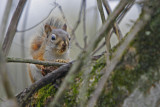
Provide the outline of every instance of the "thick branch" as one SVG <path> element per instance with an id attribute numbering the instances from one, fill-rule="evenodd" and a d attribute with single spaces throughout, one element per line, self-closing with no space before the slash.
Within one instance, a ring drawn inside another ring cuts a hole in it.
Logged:
<path id="1" fill-rule="evenodd" d="M 13 39 L 16 32 L 17 27 L 18 23 L 19 20 L 25 4 L 27 0 L 20 0 L 16 9 L 11 20 L 10 24 L 5 37 L 2 47 L 2 50 L 5 56 L 7 56 L 9 52 Z"/>
<path id="2" fill-rule="evenodd" d="M 20 93 L 16 96 L 17 98 L 17 100 L 20 106 L 23 107 L 24 107 L 28 100 L 32 95 L 33 94 L 39 89 L 46 85 L 50 83 L 55 82 L 55 80 L 59 79 L 60 78 L 65 76 L 69 70 L 72 64 L 72 62 L 67 64 L 66 64 L 62 66 L 54 71 L 45 76 L 40 80 L 37 81 L 28 88 L 27 88 Z"/>

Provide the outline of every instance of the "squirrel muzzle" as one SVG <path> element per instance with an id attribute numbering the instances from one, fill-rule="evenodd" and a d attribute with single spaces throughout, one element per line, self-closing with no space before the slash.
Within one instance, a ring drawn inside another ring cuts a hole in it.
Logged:
<path id="1" fill-rule="evenodd" d="M 66 41 L 62 41 L 57 45 L 59 45 L 57 51 L 60 55 L 61 54 L 65 53 L 68 49 L 68 45 L 67 41 L 65 42 Z"/>

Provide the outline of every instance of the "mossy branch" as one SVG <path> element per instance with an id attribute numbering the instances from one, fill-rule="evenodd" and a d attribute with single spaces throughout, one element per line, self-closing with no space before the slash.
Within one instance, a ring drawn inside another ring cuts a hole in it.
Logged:
<path id="1" fill-rule="evenodd" d="M 69 70 L 72 65 L 73 62 L 71 62 L 69 63 L 64 65 L 57 69 L 45 76 L 41 79 L 37 81 L 28 88 L 27 88 L 21 92 L 16 96 L 18 102 L 21 107 L 25 106 L 25 103 L 26 105 L 28 100 L 32 95 L 33 94 L 37 91 L 37 90 L 50 83 L 56 82 L 54 81 L 56 80 L 63 77 L 67 74 Z"/>

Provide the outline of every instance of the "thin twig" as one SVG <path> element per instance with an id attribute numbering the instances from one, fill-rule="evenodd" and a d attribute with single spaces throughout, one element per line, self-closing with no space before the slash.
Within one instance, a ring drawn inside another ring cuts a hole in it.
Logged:
<path id="1" fill-rule="evenodd" d="M 106 42 L 104 41 L 97 49 L 92 52 L 92 55 L 95 55 L 99 50 L 105 46 Z"/>
<path id="2" fill-rule="evenodd" d="M 2 24 L 0 26 L 0 33 L 1 31 L 0 36 L 1 40 L 0 41 L 0 47 L 2 42 L 2 41 L 4 38 L 5 32 L 7 25 L 8 18 L 10 11 L 12 3 L 12 0 L 7 0 L 7 4 L 5 8 L 4 14 L 2 20 Z"/>
<path id="3" fill-rule="evenodd" d="M 129 3 L 121 13 L 118 17 L 117 19 L 117 23 L 120 23 L 123 18 L 126 14 L 131 8 L 134 4 L 134 1 L 133 1 Z"/>
<path id="4" fill-rule="evenodd" d="M 67 25 L 68 28 L 69 26 L 69 29 L 73 29 L 74 28 L 70 25 L 72 24 L 69 24 L 65 16 L 64 12 L 62 8 L 62 6 L 57 3 L 59 11 L 60 11 L 63 19 Z"/>
<path id="5" fill-rule="evenodd" d="M 83 2 L 85 1 L 82 0 L 81 7 L 79 12 L 79 16 L 77 21 L 71 32 L 71 36 L 74 38 L 72 39 L 76 41 L 75 42 L 76 46 L 78 46 L 78 48 L 84 51 L 83 49 L 79 44 L 76 39 L 75 32 L 79 25 L 81 21 L 81 17 L 83 8 L 83 4 L 85 4 Z"/>
<path id="6" fill-rule="evenodd" d="M 101 0 L 97 0 L 97 5 L 98 3 L 97 7 L 98 5 L 98 10 L 99 10 L 102 22 L 103 25 L 105 21 L 105 17 L 102 5 L 102 1 Z M 105 44 L 105 42 L 103 42 L 97 49 L 92 52 L 92 56 L 93 55 L 101 49 Z"/>
<path id="7" fill-rule="evenodd" d="M 29 63 L 42 65 L 49 66 L 60 66 L 65 64 L 65 63 L 51 62 L 47 61 L 43 61 L 30 59 L 14 58 L 11 58 L 9 57 L 5 60 L 9 63 L 13 62 L 20 63 Z"/>
<path id="8" fill-rule="evenodd" d="M 110 44 L 110 36 L 112 35 L 109 31 L 109 33 L 104 33 L 104 35 L 108 34 L 107 35 L 106 37 L 105 35 L 105 40 L 104 44 L 100 45 L 101 46 L 97 48 L 92 54 L 92 55 L 96 53 L 95 52 L 99 51 L 106 43 L 106 62 L 108 65 L 109 61 L 109 54 L 110 46 L 109 48 Z M 103 25 L 105 21 L 104 10 L 103 12 L 102 1 L 101 0 L 97 0 L 98 7 L 101 17 L 102 23 Z M 109 14 L 108 13 L 108 15 L 109 15 Z"/>
<path id="9" fill-rule="evenodd" d="M 5 56 L 7 56 L 9 52 L 13 39 L 16 32 L 17 27 L 18 23 L 19 20 L 25 4 L 27 1 L 28 0 L 20 0 L 16 9 L 11 20 L 10 24 L 8 29 L 4 40 L 2 46 L 2 50 Z"/>
<path id="10" fill-rule="evenodd" d="M 98 3 L 97 7 L 98 5 L 98 10 L 99 10 L 102 22 L 103 24 L 105 21 L 105 17 L 102 5 L 102 1 L 101 0 L 97 0 L 97 5 Z"/>
<path id="11" fill-rule="evenodd" d="M 87 45 L 87 41 L 86 28 L 86 0 L 83 0 L 83 8 L 84 6 L 83 11 L 83 33 L 84 47 L 84 51 L 86 49 Z"/>
<path id="12" fill-rule="evenodd" d="M 100 30 L 95 37 L 96 38 L 93 38 L 90 42 L 90 43 L 87 48 L 87 52 L 84 53 L 83 51 L 80 53 L 78 59 L 75 63 L 71 69 L 69 73 L 65 78 L 64 81 L 56 94 L 54 100 L 53 98 L 53 102 L 49 105 L 52 107 L 56 107 L 54 106 L 58 105 L 59 100 L 62 96 L 63 94 L 64 96 L 65 89 L 67 89 L 73 81 L 75 77 L 76 74 L 81 71 L 81 70 L 83 66 L 86 62 L 84 61 L 87 61 L 91 59 L 90 57 L 90 53 L 96 48 L 98 44 L 104 37 L 103 33 L 106 31 L 108 31 L 109 32 L 114 22 L 121 12 L 125 7 L 131 0 L 124 0 L 120 2 L 115 10 L 111 14 L 108 18 L 108 19 L 100 29 Z"/>
<path id="13" fill-rule="evenodd" d="M 33 26 L 29 28 L 22 30 L 18 30 L 17 28 L 16 32 L 25 32 L 30 30 L 41 24 L 41 23 L 49 17 L 53 10 L 57 7 L 57 3 L 53 3 L 56 4 L 54 6 L 50 11 L 46 17 L 39 22 Z"/>
<path id="14" fill-rule="evenodd" d="M 117 22 L 115 22 L 113 28 L 113 29 L 117 36 L 119 41 L 123 38 L 122 34 L 118 25 Z M 106 10 L 109 16 L 110 13 L 111 14 L 112 11 L 107 0 L 103 0 L 103 3 Z"/>
<path id="15" fill-rule="evenodd" d="M 142 12 L 143 16 L 141 16 L 141 19 L 137 21 L 126 38 L 125 39 L 124 41 L 120 46 L 116 52 L 115 57 L 111 60 L 111 64 L 107 65 L 105 74 L 103 75 L 98 83 L 97 87 L 88 103 L 88 107 L 94 107 L 101 93 L 104 88 L 104 86 L 109 76 L 114 69 L 118 62 L 119 62 L 120 58 L 122 55 L 124 51 L 128 46 L 130 42 L 134 39 L 135 36 L 141 29 L 142 28 L 146 25 L 150 18 L 151 12 L 147 10 L 144 10 L 144 12 Z"/>

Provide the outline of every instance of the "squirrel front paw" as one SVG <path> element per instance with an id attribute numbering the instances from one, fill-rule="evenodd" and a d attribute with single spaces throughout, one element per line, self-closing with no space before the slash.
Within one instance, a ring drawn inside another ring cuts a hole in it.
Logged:
<path id="1" fill-rule="evenodd" d="M 56 60 L 55 61 L 55 62 L 64 63 L 68 63 L 69 61 L 70 60 L 58 59 Z"/>

